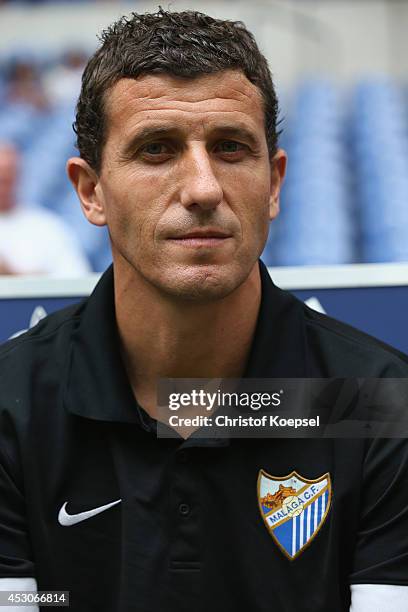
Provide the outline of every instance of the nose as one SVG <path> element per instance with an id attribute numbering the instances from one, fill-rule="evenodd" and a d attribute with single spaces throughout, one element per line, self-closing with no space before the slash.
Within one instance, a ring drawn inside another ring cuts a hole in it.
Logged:
<path id="1" fill-rule="evenodd" d="M 185 155 L 185 162 L 182 166 L 182 186 L 180 196 L 180 201 L 183 206 L 187 208 L 194 205 L 198 206 L 204 210 L 210 210 L 217 207 L 221 203 L 223 196 L 223 190 L 214 172 L 209 154 L 204 146 L 198 144 L 190 149 Z"/>

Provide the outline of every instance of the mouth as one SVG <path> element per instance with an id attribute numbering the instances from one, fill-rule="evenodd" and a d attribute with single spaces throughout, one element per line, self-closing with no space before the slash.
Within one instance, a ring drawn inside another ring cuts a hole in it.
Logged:
<path id="1" fill-rule="evenodd" d="M 214 228 L 201 228 L 195 230 L 171 237 L 169 239 L 172 243 L 191 248 L 204 247 L 216 247 L 221 245 L 231 238 L 231 235 Z"/>

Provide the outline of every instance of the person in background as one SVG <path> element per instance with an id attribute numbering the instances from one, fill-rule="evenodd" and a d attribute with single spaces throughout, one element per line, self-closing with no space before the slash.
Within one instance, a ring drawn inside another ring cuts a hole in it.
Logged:
<path id="1" fill-rule="evenodd" d="M 71 231 L 58 216 L 37 206 L 27 206 L 17 201 L 17 191 L 21 162 L 21 154 L 13 144 L 8 142 L 0 143 L 0 274 L 43 274 L 75 277 L 90 272 L 90 265 L 85 257 L 79 244 Z"/>
<path id="2" fill-rule="evenodd" d="M 6 101 L 10 103 L 25 104 L 30 106 L 39 111 L 46 111 L 49 107 L 49 102 L 43 87 L 40 74 L 34 62 L 27 60 L 16 60 L 10 68 L 7 80 L 6 89 Z"/>
<path id="3" fill-rule="evenodd" d="M 80 93 L 82 73 L 87 60 L 87 56 L 85 52 L 80 49 L 73 48 L 67 50 L 59 63 L 46 72 L 43 78 L 43 83 L 46 94 L 51 103 L 57 105 L 74 104 Z"/>

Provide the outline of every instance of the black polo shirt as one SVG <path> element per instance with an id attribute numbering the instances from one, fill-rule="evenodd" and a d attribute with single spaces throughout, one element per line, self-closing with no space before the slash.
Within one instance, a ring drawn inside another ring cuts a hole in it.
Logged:
<path id="1" fill-rule="evenodd" d="M 70 590 L 72 611 L 162 612 L 219 611 L 340 612 L 350 609 L 350 583 L 408 585 L 408 448 L 406 440 L 262 439 L 157 439 L 152 421 L 134 399 L 120 356 L 113 301 L 113 271 L 109 268 L 88 300 L 47 317 L 26 334 L 1 346 L 0 358 L 0 578 L 35 576 L 40 590 Z M 275 287 L 262 263 L 262 303 L 245 377 L 408 377 L 408 357 L 364 334 L 312 310 L 290 294 Z M 318 529 L 298 523 L 296 555 L 287 554 L 264 522 L 268 501 L 259 499 L 258 480 L 260 473 L 282 481 L 293 473 L 306 482 L 326 479 L 326 492 L 319 499 Z"/>

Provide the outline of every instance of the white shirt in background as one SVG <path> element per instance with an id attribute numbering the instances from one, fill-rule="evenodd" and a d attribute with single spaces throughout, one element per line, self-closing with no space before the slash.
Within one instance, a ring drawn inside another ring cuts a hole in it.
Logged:
<path id="1" fill-rule="evenodd" d="M 76 277 L 89 273 L 91 269 L 88 261 L 83 252 L 79 243 L 71 229 L 56 214 L 38 207 L 27 207 L 19 206 L 10 211 L 0 213 L 0 263 L 6 264 L 17 274 L 42 274 L 69 277 Z"/>

